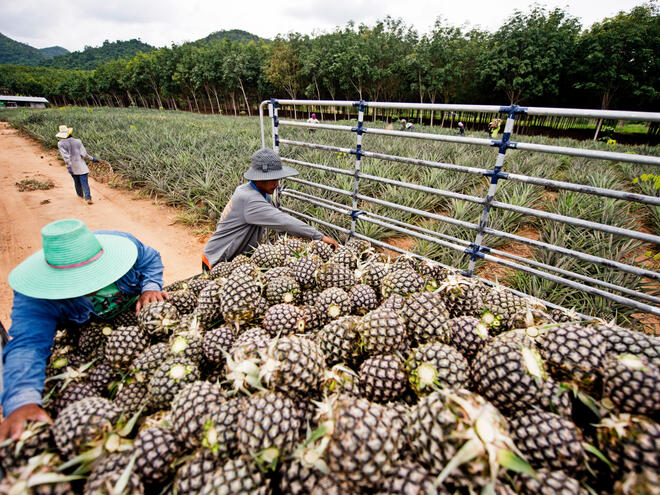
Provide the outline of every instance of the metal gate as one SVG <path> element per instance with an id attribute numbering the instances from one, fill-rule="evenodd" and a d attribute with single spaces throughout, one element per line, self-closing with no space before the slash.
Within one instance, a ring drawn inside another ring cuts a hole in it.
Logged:
<path id="1" fill-rule="evenodd" d="M 512 141 L 515 119 L 522 115 L 627 120 L 650 122 L 660 122 L 660 113 L 482 105 L 424 104 L 385 102 L 271 99 L 261 102 L 260 113 L 262 146 L 266 145 L 264 106 L 268 107 L 272 148 L 279 153 L 282 146 L 309 149 L 338 154 L 355 155 L 353 170 L 284 157 L 281 161 L 297 166 L 352 177 L 352 191 L 300 178 L 288 178 L 287 184 L 297 184 L 350 199 L 350 206 L 290 187 L 281 190 L 281 210 L 399 253 L 406 250 L 364 235 L 356 230 L 357 222 L 367 222 L 400 234 L 433 243 L 446 248 L 464 253 L 469 260 L 465 275 L 474 276 L 475 265 L 480 260 L 493 263 L 619 303 L 653 315 L 660 315 L 660 298 L 651 294 L 608 282 L 580 273 L 489 247 L 484 242 L 485 236 L 494 236 L 547 252 L 644 278 L 654 284 L 660 282 L 660 273 L 640 266 L 523 236 L 489 227 L 489 217 L 492 210 L 497 209 L 561 224 L 579 227 L 660 246 L 660 236 L 561 214 L 511 204 L 496 199 L 499 181 L 512 181 L 556 190 L 603 197 L 660 208 L 660 197 L 520 174 L 506 172 L 505 164 L 506 152 L 551 154 L 641 165 L 660 167 L 660 157 L 656 156 Z M 397 130 L 367 125 L 364 114 L 371 109 L 390 109 L 414 111 L 500 113 L 506 119 L 503 133 L 500 138 L 482 138 L 412 130 Z M 492 168 L 476 167 L 384 153 L 363 146 L 364 134 L 481 147 L 496 148 Z M 361 165 L 364 159 L 375 159 L 402 164 L 409 167 L 424 167 L 486 177 L 490 182 L 484 198 L 361 172 Z M 366 180 L 483 205 L 480 221 L 472 223 L 360 193 L 361 182 Z M 277 111 L 281 105 L 354 109 L 356 116 L 355 126 L 280 119 Z M 366 203 L 405 212 L 430 221 L 448 223 L 462 227 L 474 233 L 473 238 L 463 239 L 439 233 L 427 228 L 368 211 Z M 326 210 L 350 217 L 350 228 L 337 225 L 286 207 L 286 198 L 292 198 Z M 320 129 L 355 134 L 354 144 L 349 147 L 311 142 L 312 131 Z M 288 140 L 279 134 L 282 127 L 308 128 L 310 139 Z M 544 300 L 550 308 L 560 307 Z"/>

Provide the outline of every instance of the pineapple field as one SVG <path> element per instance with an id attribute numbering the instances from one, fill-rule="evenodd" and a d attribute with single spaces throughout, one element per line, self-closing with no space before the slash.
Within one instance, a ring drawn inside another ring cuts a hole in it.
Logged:
<path id="1" fill-rule="evenodd" d="M 139 190 L 142 194 L 180 208 L 179 221 L 197 228 L 202 233 L 210 232 L 248 164 L 250 154 L 260 146 L 258 119 L 135 109 L 67 107 L 32 111 L 4 112 L 3 118 L 50 147 L 57 146 L 52 130 L 66 121 L 94 154 L 109 161 L 118 174 L 112 182 L 115 186 Z M 557 214 L 568 214 L 589 221 L 660 235 L 659 207 L 506 181 L 498 188 L 497 199 L 520 207 L 534 208 Z M 492 210 L 488 226 L 540 241 L 580 250 L 584 253 L 658 271 L 657 246 L 505 210 Z M 507 154 L 504 171 L 642 194 L 658 194 L 653 167 L 555 155 L 512 153 Z M 479 261 L 475 274 L 581 313 L 642 327 L 653 333 L 659 325 L 654 319 L 645 319 L 627 306 L 524 273 Z M 365 134 L 364 147 L 389 154 L 491 169 L 496 155 L 493 149 Z M 644 278 L 487 235 L 484 244 L 510 253 L 654 296 L 660 295 L 658 285 Z M 390 179 L 401 180 L 481 198 L 488 186 L 487 178 L 453 171 L 408 166 L 371 158 L 362 160 L 362 172 Z M 361 194 L 476 224 L 482 212 L 482 205 L 362 179 L 360 187 Z M 410 250 L 441 263 L 463 269 L 469 261 L 464 252 L 451 250 L 429 241 L 403 237 L 378 225 L 358 220 L 357 232 Z M 437 234 L 472 240 L 474 233 L 458 225 L 436 221 L 362 201 L 358 208 L 421 227 Z M 657 155 L 657 147 L 525 136 L 520 140 L 544 144 Z M 283 146 L 282 156 L 353 171 L 354 157 L 350 155 Z M 343 147 L 354 146 L 352 133 L 337 134 L 320 128 L 311 136 L 306 129 L 287 128 L 280 130 L 283 138 L 301 141 L 313 141 Z M 302 213 L 346 228 L 351 221 L 347 216 L 286 196 L 282 204 Z M 353 178 L 299 166 L 303 179 L 351 191 Z M 308 185 L 285 183 L 285 187 L 342 204 L 351 202 L 346 196 L 320 191 Z M 417 131 L 448 133 L 452 130 L 418 126 Z M 368 126 L 386 126 L 386 122 L 368 122 Z M 467 136 L 485 137 L 468 129 Z"/>
<path id="2" fill-rule="evenodd" d="M 138 314 L 130 310 L 105 323 L 93 322 L 75 330 L 60 328 L 47 367 L 44 403 L 55 424 L 32 423 L 18 441 L 0 444 L 0 463 L 7 476 L 0 483 L 1 494 L 284 494 L 548 494 L 652 494 L 660 491 L 660 339 L 601 320 L 584 322 L 571 311 L 548 310 L 539 301 L 486 285 L 437 264 L 399 255 L 395 260 L 374 250 L 368 242 L 352 238 L 335 250 L 323 242 L 284 237 L 204 273 L 167 286 L 171 299 L 146 305 Z"/>

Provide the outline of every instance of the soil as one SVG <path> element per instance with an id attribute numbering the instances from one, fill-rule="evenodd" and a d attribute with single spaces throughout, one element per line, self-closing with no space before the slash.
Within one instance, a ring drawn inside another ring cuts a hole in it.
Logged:
<path id="1" fill-rule="evenodd" d="M 197 274 L 201 269 L 201 254 L 205 240 L 195 235 L 191 229 L 176 223 L 177 210 L 146 199 L 138 199 L 134 192 L 115 189 L 106 184 L 102 184 L 89 177 L 93 204 L 88 205 L 76 195 L 72 179 L 55 151 L 45 150 L 43 146 L 34 140 L 24 136 L 4 122 L 0 123 L 0 240 L 0 319 L 5 326 L 9 327 L 12 298 L 12 292 L 7 283 L 9 272 L 24 259 L 41 248 L 40 229 L 49 222 L 65 218 L 79 218 L 92 230 L 103 229 L 124 231 L 133 234 L 144 243 L 158 250 L 165 266 L 164 277 L 166 284 Z M 49 178 L 55 186 L 51 189 L 20 192 L 15 183 L 28 178 L 35 178 L 42 182 Z"/>

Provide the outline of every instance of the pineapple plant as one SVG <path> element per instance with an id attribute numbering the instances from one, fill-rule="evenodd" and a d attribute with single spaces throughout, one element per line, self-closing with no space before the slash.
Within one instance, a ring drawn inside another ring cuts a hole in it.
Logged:
<path id="1" fill-rule="evenodd" d="M 351 369 L 341 364 L 337 364 L 326 370 L 323 379 L 323 390 L 331 394 L 345 394 L 357 397 L 361 397 L 363 395 L 358 374 Z"/>

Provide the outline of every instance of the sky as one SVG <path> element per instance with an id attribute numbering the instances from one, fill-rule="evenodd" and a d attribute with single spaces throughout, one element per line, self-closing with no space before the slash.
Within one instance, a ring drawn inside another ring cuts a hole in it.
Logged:
<path id="1" fill-rule="evenodd" d="M 278 34 L 293 32 L 312 34 L 332 31 L 336 26 L 343 27 L 349 21 L 371 25 L 387 16 L 401 19 L 421 33 L 430 31 L 436 19 L 441 16 L 449 25 L 476 27 L 494 31 L 516 10 L 528 11 L 533 2 L 528 0 L 278 0 L 68 0 L 55 2 L 51 0 L 4 0 L 0 16 L 0 33 L 11 38 L 38 48 L 59 45 L 71 51 L 83 50 L 85 46 L 99 46 L 106 40 L 112 41 L 136 38 L 157 47 L 197 40 L 219 30 L 241 29 L 265 38 L 273 38 Z M 549 9 L 559 7 L 580 19 L 583 27 L 644 3 L 644 0 L 582 0 L 564 1 L 545 0 L 537 3 Z"/>

